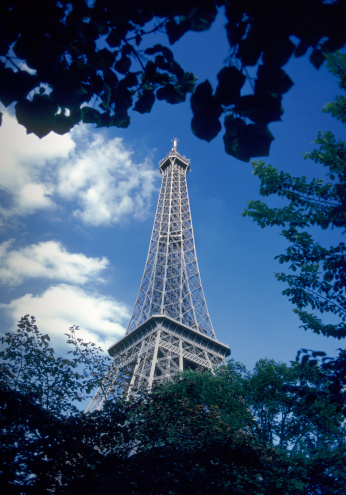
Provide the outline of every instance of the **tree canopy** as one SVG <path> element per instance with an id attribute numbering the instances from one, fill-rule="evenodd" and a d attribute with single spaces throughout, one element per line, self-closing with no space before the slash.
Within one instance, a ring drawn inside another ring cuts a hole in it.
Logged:
<path id="1" fill-rule="evenodd" d="M 282 97 L 294 83 L 282 68 L 293 56 L 299 57 L 309 52 L 310 61 L 318 69 L 323 62 L 325 54 L 343 47 L 346 40 L 344 25 L 344 1 L 325 2 L 321 0 L 288 0 L 279 2 L 251 0 L 188 0 L 164 3 L 155 0 L 116 2 L 108 0 L 34 0 L 29 4 L 5 0 L 0 5 L 0 101 L 6 106 L 14 104 L 18 122 L 26 127 L 27 132 L 42 137 L 52 131 L 62 135 L 80 122 L 96 124 L 97 127 L 112 126 L 124 128 L 130 124 L 130 110 L 148 114 L 157 99 L 174 105 L 184 102 L 188 93 L 192 93 L 191 99 L 192 117 L 191 127 L 197 137 L 211 141 L 223 129 L 220 120 L 224 116 L 224 144 L 226 152 L 243 161 L 248 161 L 252 157 L 269 155 L 270 142 L 274 139 L 267 125 L 282 118 Z M 225 17 L 225 27 L 229 44 L 229 55 L 225 64 L 217 74 L 218 83 L 215 89 L 208 80 L 196 85 L 198 75 L 183 69 L 167 45 L 173 45 L 188 32 L 198 33 L 209 29 L 220 10 Z M 158 43 L 152 33 L 159 33 L 166 44 Z"/>
<path id="2" fill-rule="evenodd" d="M 61 359 L 54 356 L 50 372 L 41 365 L 52 356 L 52 349 L 45 344 L 49 338 L 39 332 L 35 324 L 29 317 L 25 317 L 14 334 L 8 334 L 3 341 L 0 388 L 0 441 L 2 453 L 0 469 L 0 479 L 7 493 L 19 494 L 44 493 L 71 494 L 76 492 L 86 494 L 158 494 L 205 493 L 273 495 L 342 494 L 345 474 L 343 459 L 345 454 L 344 418 L 339 404 L 329 392 L 330 378 L 316 363 L 301 367 L 297 362 L 287 365 L 268 360 L 259 361 L 252 373 L 233 361 L 213 372 L 185 371 L 173 382 L 167 382 L 148 395 L 144 394 L 136 400 L 126 401 L 111 396 L 102 410 L 88 414 L 78 413 L 75 408 L 66 409 L 66 403 L 60 398 L 71 388 L 71 400 L 86 394 L 85 383 L 79 378 L 95 365 L 90 386 L 103 378 L 102 355 L 78 339 L 68 338 L 73 357 L 73 366 L 65 369 L 62 375 L 55 368 Z M 52 400 L 44 400 L 47 378 L 51 379 Z M 26 362 L 18 358 L 22 346 L 17 345 L 18 339 L 25 343 Z M 75 354 L 76 346 L 84 351 Z"/>

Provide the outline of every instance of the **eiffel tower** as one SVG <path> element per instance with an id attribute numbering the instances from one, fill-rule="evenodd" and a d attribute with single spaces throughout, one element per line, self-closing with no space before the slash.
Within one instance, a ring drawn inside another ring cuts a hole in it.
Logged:
<path id="1" fill-rule="evenodd" d="M 174 140 L 172 149 L 159 165 L 162 176 L 162 182 L 145 269 L 131 319 L 125 336 L 107 351 L 114 358 L 108 374 L 86 411 L 89 412 L 101 409 L 106 397 L 125 379 L 125 397 L 136 396 L 140 390 L 149 390 L 166 380 L 172 380 L 179 371 L 190 369 L 211 370 L 216 366 L 224 363 L 231 350 L 228 346 L 216 340 L 203 292 L 196 254 L 186 179 L 186 175 L 189 170 L 189 160 L 177 152 L 177 140 Z"/>

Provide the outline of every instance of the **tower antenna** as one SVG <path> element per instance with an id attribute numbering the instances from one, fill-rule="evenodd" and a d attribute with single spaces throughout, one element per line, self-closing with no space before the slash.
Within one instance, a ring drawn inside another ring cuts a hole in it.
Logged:
<path id="1" fill-rule="evenodd" d="M 172 151 L 177 152 L 177 145 L 179 140 L 177 139 L 179 138 L 174 138 L 170 141 L 172 141 L 173 145 Z"/>

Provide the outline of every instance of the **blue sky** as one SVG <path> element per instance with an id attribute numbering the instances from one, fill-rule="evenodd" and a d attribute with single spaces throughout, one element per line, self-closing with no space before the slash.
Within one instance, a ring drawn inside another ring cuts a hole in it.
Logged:
<path id="1" fill-rule="evenodd" d="M 157 163 L 169 152 L 172 137 L 179 138 L 178 151 L 191 159 L 191 171 L 187 176 L 198 260 L 207 304 L 217 338 L 231 347 L 233 358 L 251 368 L 258 359 L 266 357 L 287 362 L 295 358 L 297 350 L 303 347 L 333 352 L 341 343 L 303 332 L 287 298 L 281 295 L 284 285 L 276 281 L 274 274 L 282 268 L 273 258 L 287 246 L 278 229 L 261 229 L 248 218 L 241 217 L 247 201 L 258 198 L 259 180 L 252 175 L 252 166 L 238 161 L 223 152 L 222 133 L 209 144 L 198 139 L 190 131 L 191 111 L 189 103 L 173 106 L 157 101 L 151 113 L 143 116 L 133 112 L 129 129 L 96 129 L 89 125 L 79 125 L 65 136 L 49 135 L 41 140 L 25 131 L 10 114 L 6 114 L 0 132 L 1 159 L 0 172 L 0 308 L 3 333 L 14 329 L 16 321 L 25 313 L 35 315 L 41 331 L 52 334 L 55 345 L 61 345 L 68 327 L 77 323 L 83 338 L 94 341 L 106 349 L 124 335 L 135 301 L 145 264 L 161 180 Z M 339 92 L 336 80 L 324 67 L 317 72 L 304 58 L 294 60 L 285 68 L 296 84 L 285 97 L 283 121 L 269 126 L 275 137 L 267 162 L 292 174 L 321 176 L 323 172 L 310 162 L 302 159 L 302 152 L 311 150 L 318 131 L 333 130 L 339 137 L 343 136 L 343 127 L 320 109 Z M 196 73 L 199 83 L 208 78 L 215 87 L 217 73 L 229 55 L 221 19 L 209 33 L 187 35 L 173 47 L 176 58 L 185 69 Z M 328 243 L 334 233 L 327 233 L 324 240 Z"/>

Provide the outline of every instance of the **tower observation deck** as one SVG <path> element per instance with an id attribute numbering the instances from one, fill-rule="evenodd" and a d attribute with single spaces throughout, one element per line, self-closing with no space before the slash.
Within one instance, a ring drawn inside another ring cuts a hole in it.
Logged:
<path id="1" fill-rule="evenodd" d="M 175 139 L 172 149 L 158 164 L 162 175 L 162 183 L 144 272 L 132 315 L 125 336 L 107 351 L 114 358 L 106 378 L 86 411 L 92 411 L 101 408 L 106 397 L 120 386 L 125 387 L 125 394 L 129 397 L 144 389 L 148 390 L 166 380 L 172 380 L 177 373 L 186 369 L 212 370 L 216 366 L 224 363 L 231 350 L 228 346 L 217 341 L 208 311 L 204 295 L 197 261 L 186 178 L 190 161 L 177 152 L 177 142 Z"/>

